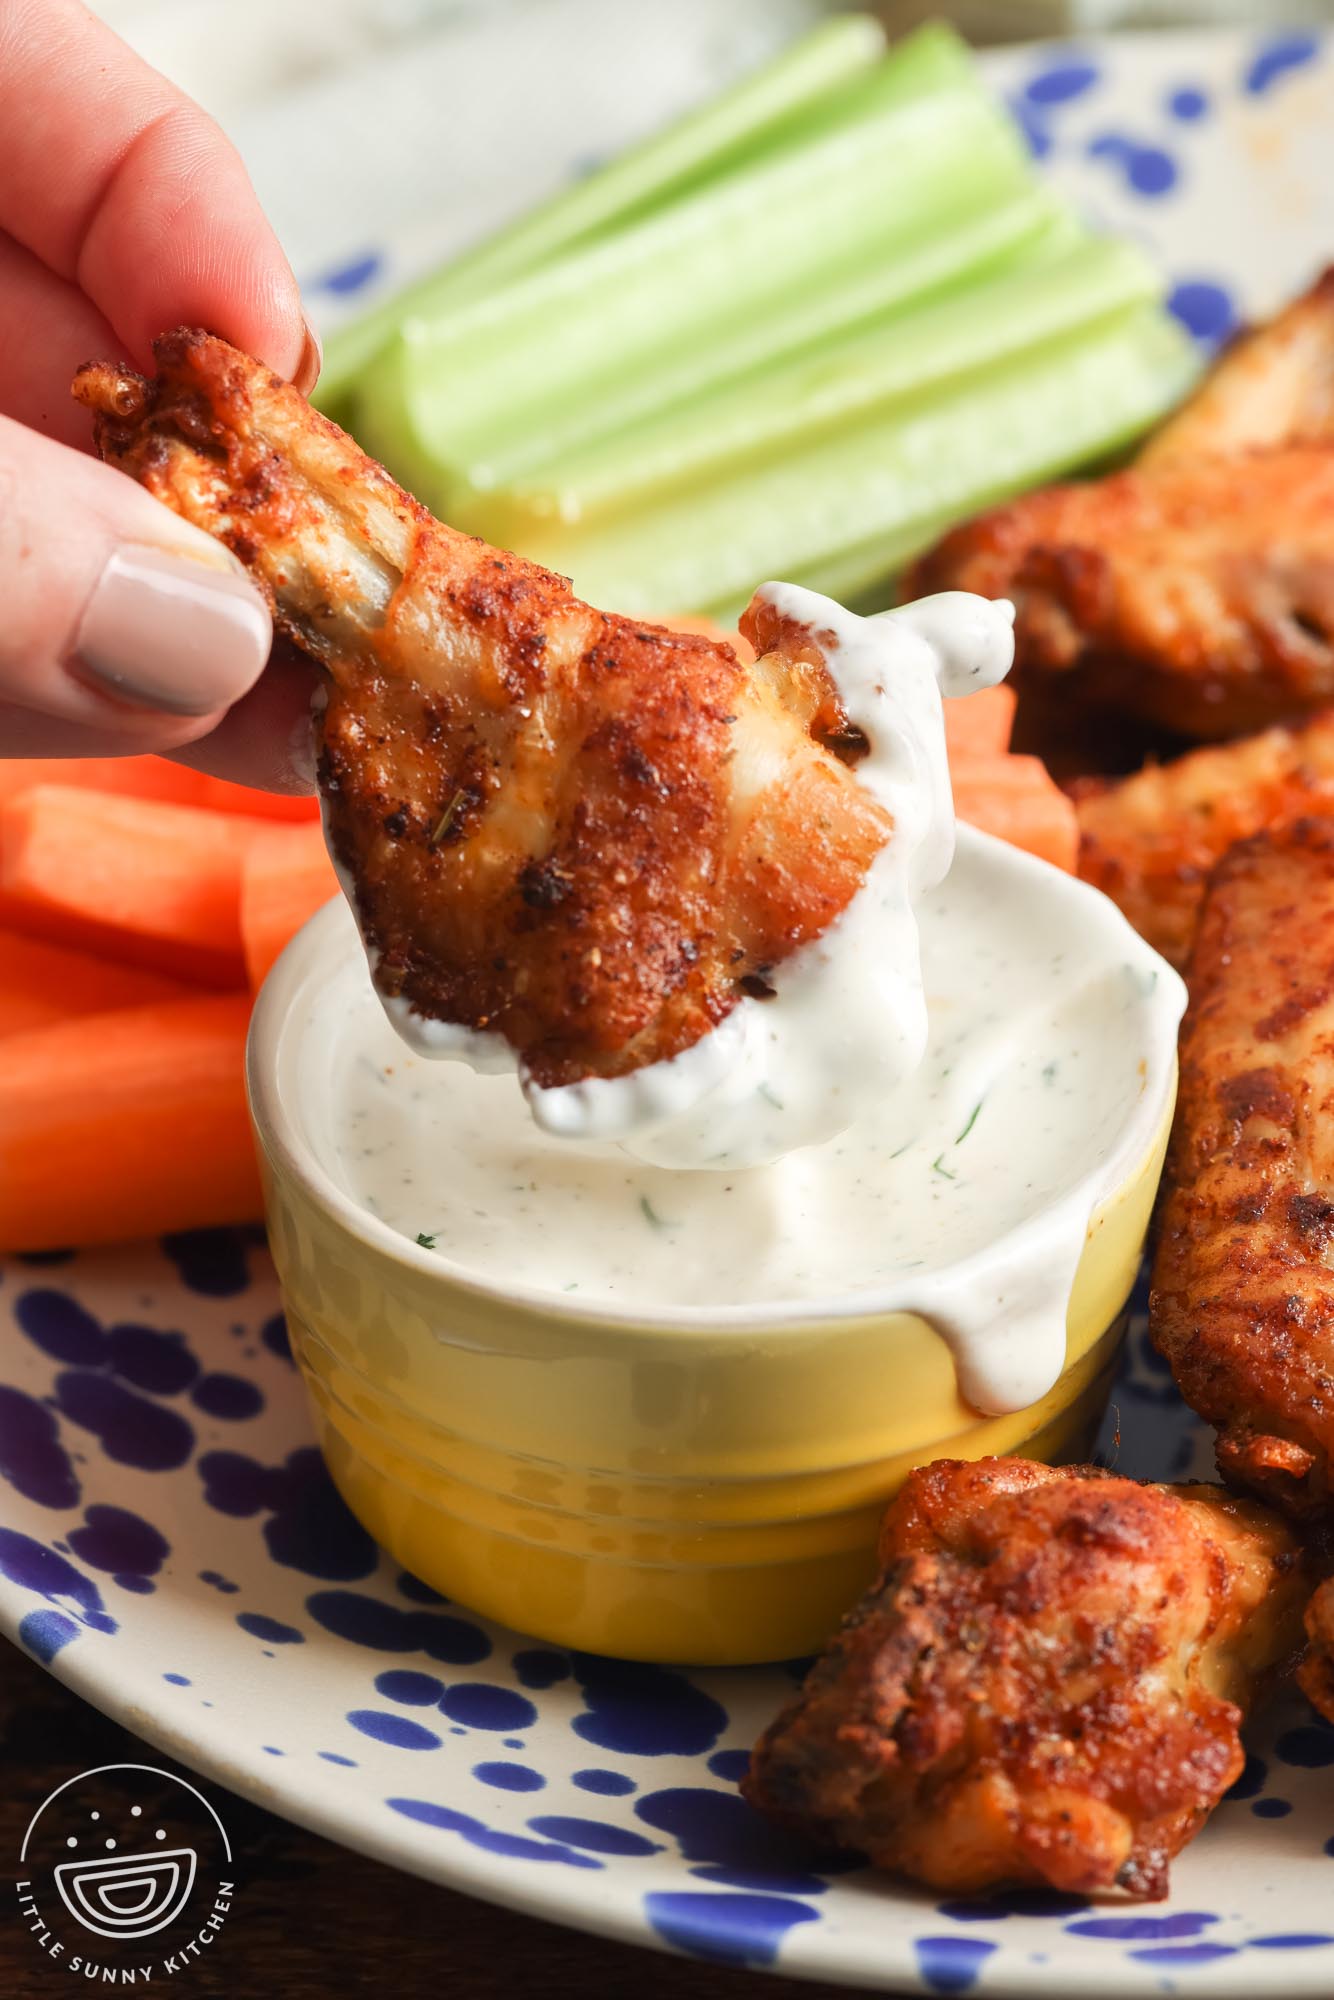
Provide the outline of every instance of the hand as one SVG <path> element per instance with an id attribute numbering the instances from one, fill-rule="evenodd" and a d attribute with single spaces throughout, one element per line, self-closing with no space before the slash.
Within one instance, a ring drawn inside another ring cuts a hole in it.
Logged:
<path id="1" fill-rule="evenodd" d="M 231 554 L 89 455 L 89 419 L 70 399 L 70 378 L 81 361 L 111 354 L 151 367 L 151 338 L 176 324 L 198 324 L 220 333 L 308 391 L 318 374 L 319 345 L 303 315 L 297 285 L 236 154 L 214 123 L 73 0 L 0 0 L 0 649 L 0 756 L 52 756 L 164 751 L 250 781 L 289 788 L 288 741 L 308 698 L 309 678 L 294 668 L 263 677 L 272 637 L 268 610 Z"/>

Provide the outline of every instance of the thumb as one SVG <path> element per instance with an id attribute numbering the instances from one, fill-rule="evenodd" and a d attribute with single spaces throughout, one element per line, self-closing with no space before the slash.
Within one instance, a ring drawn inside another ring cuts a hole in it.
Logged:
<path id="1" fill-rule="evenodd" d="M 183 521 L 123 475 L 7 420 L 0 418 L 0 588 L 5 613 L 0 623 L 0 756 L 98 755 L 171 750 L 206 735 L 261 674 L 271 645 L 270 613 L 238 562 L 220 543 Z"/>

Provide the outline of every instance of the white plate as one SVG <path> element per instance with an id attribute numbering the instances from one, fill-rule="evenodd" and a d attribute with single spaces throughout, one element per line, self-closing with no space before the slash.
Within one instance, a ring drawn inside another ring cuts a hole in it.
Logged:
<path id="1" fill-rule="evenodd" d="M 768 1833 L 733 1791 L 748 1746 L 793 1685 L 784 1669 L 678 1673 L 566 1656 L 441 1605 L 375 1553 L 327 1485 L 283 1340 L 269 1265 L 257 1232 L 0 1266 L 0 1621 L 74 1690 L 191 1766 L 332 1837 L 424 1876 L 579 1927 L 809 1977 L 944 1991 L 1329 1995 L 1334 1983 L 1334 1734 L 1293 1698 L 1256 1728 L 1247 1776 L 1174 1869 L 1171 1902 L 1145 1909 L 1089 1909 L 1052 1895 L 945 1903 L 864 1872 L 827 1877 Z M 1334 61 L 1309 37 L 1171 37 L 1002 54 L 993 67 L 1046 147 L 1051 172 L 1107 223 L 1143 236 L 1165 257 L 1182 311 L 1212 337 L 1239 311 L 1266 309 L 1311 274 L 1334 245 Z M 1137 1326 L 1119 1402 L 1122 1470 L 1158 1476 L 1208 1471 L 1209 1450 L 1148 1350 Z M 367 297 L 396 252 L 352 233 L 324 274 L 328 301 Z M 421 64 L 394 88 L 436 95 L 439 128 L 448 131 L 449 69 L 424 77 Z M 282 155 L 302 158 L 300 107 L 282 112 Z M 262 182 L 279 160 L 252 121 L 248 145 Z"/>

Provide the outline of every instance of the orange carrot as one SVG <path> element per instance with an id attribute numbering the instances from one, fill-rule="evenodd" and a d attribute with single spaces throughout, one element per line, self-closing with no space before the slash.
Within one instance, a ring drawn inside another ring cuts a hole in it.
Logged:
<path id="1" fill-rule="evenodd" d="M 245 1221 L 260 1214 L 260 1190 L 245 1101 L 243 1055 L 250 1004 L 248 994 L 200 997 L 61 1022 L 0 1040 L 0 1247 L 37 1251 L 73 1243 L 97 1244 L 174 1230 Z"/>
<path id="2" fill-rule="evenodd" d="M 261 830 L 248 845 L 242 872 L 240 918 L 248 976 L 256 989 L 286 944 L 316 910 L 340 892 L 320 827 L 275 827 Z"/>
<path id="3" fill-rule="evenodd" d="M 187 997 L 190 989 L 159 974 L 113 962 L 16 933 L 0 930 L 0 1037 L 23 1032 L 73 1017 Z"/>
<path id="4" fill-rule="evenodd" d="M 319 818 L 318 800 L 312 795 L 291 796 L 269 793 L 190 769 L 167 759 L 148 755 L 117 758 L 85 758 L 12 761 L 0 765 L 0 798 L 10 799 L 33 787 L 54 784 L 204 808 L 265 819 L 306 822 Z"/>
<path id="5" fill-rule="evenodd" d="M 951 772 L 957 817 L 1073 873 L 1078 849 L 1078 828 L 1074 807 L 1036 756 L 1009 755 L 956 759 Z"/>
<path id="6" fill-rule="evenodd" d="M 956 759 L 1002 755 L 1008 751 L 1017 699 L 1014 690 L 1003 684 L 959 699 L 946 700 L 943 704 L 947 747 L 951 765 Z"/>
<path id="7" fill-rule="evenodd" d="M 0 922 L 23 932 L 207 985 L 231 987 L 245 982 L 239 915 L 242 856 L 258 822 L 192 807 L 63 787 L 36 787 L 0 805 Z"/>

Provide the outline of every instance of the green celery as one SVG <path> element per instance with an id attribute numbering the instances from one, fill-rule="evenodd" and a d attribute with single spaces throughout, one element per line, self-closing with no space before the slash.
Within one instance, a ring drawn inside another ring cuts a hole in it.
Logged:
<path id="1" fill-rule="evenodd" d="M 868 16 L 846 14 L 822 23 L 736 85 L 556 195 L 331 336 L 327 342 L 319 398 L 322 406 L 345 397 L 363 366 L 409 313 L 429 315 L 446 303 L 544 262 L 573 242 L 586 237 L 702 175 L 717 171 L 775 130 L 798 124 L 808 109 L 878 60 L 884 52 L 884 31 Z"/>
<path id="2" fill-rule="evenodd" d="M 496 426 L 487 442 L 485 462 L 454 473 L 459 485 L 481 495 L 493 488 L 506 489 L 520 507 L 536 512 L 564 512 L 559 498 L 574 467 L 590 455 L 596 461 L 631 426 L 683 408 L 703 395 L 768 370 L 788 356 L 826 351 L 833 337 L 943 292 L 960 293 L 980 276 L 1020 259 L 1038 239 L 1062 225 L 1072 230 L 1056 197 L 1046 189 L 1031 187 L 979 204 L 975 191 L 938 208 L 890 218 L 888 231 L 818 285 L 795 287 L 763 313 L 753 313 L 719 329 L 715 338 L 605 384 L 597 397 L 558 403 L 507 432 Z"/>
<path id="3" fill-rule="evenodd" d="M 1194 351 L 1184 334 L 1159 308 L 1138 306 L 945 386 L 918 404 L 810 444 L 778 463 L 745 468 L 699 492 L 676 496 L 602 528 L 530 535 L 519 552 L 571 576 L 580 595 L 634 614 L 684 612 L 735 604 L 765 577 L 815 575 L 847 552 L 882 538 L 898 564 L 925 544 L 942 518 L 956 518 L 1105 453 L 1142 431 L 1178 398 L 1195 369 Z"/>
<path id="4" fill-rule="evenodd" d="M 705 349 L 723 327 L 776 311 L 793 291 L 824 283 L 862 255 L 884 227 L 880 217 L 977 189 L 1022 188 L 1028 171 L 1010 124 L 971 86 L 913 99 L 727 180 L 625 232 L 571 255 L 456 316 L 443 331 L 411 321 L 363 377 L 361 439 L 408 483 L 423 481 L 422 498 L 448 506 L 459 485 L 459 469 L 481 457 L 489 428 L 502 424 L 510 431 L 573 396 L 596 402 L 609 382 L 651 370 L 693 342 Z"/>
<path id="5" fill-rule="evenodd" d="M 551 474 L 517 486 L 509 495 L 509 518 L 548 515 L 573 523 L 632 506 L 693 482 L 702 487 L 723 470 L 797 449 L 805 440 L 874 415 L 895 401 L 924 396 L 949 379 L 1002 361 L 1007 355 L 1085 325 L 1124 307 L 1158 297 L 1161 283 L 1138 247 L 1104 237 L 1069 245 L 1067 231 L 1058 227 L 1059 248 L 1044 255 L 1041 244 L 1011 267 L 906 313 L 695 401 L 560 463 Z"/>
<path id="6" fill-rule="evenodd" d="M 801 578 L 803 584 L 855 610 L 870 611 L 886 607 L 895 601 L 894 582 L 902 568 L 923 548 L 931 546 L 959 518 L 956 512 L 948 512 L 928 521 L 913 523 L 901 536 L 877 539 L 842 552 L 827 562 L 806 567 Z M 727 606 L 711 607 L 708 616 L 721 617 L 726 610 L 734 623 L 748 599 L 740 597 Z"/>

